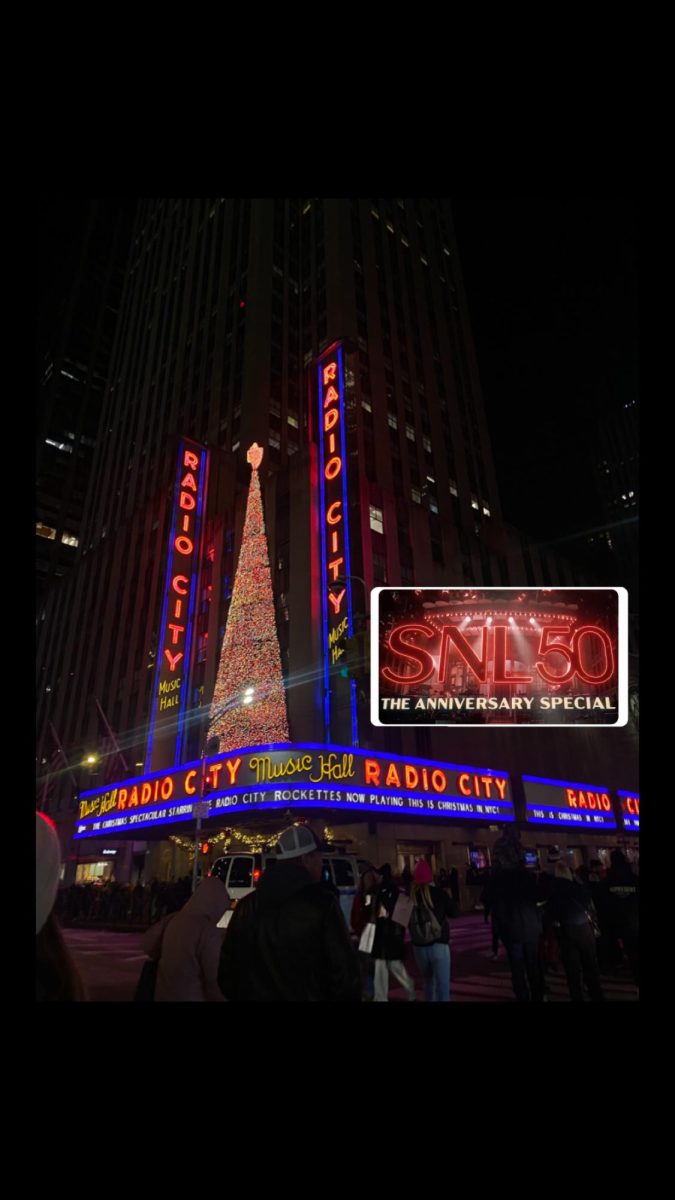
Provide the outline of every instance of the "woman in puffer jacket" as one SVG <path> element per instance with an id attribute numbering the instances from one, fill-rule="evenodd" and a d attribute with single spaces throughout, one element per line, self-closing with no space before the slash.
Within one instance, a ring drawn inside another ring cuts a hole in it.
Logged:
<path id="1" fill-rule="evenodd" d="M 190 899 L 178 913 L 171 914 L 149 929 L 144 936 L 142 948 L 149 957 L 159 961 L 154 1000 L 159 1001 L 226 1001 L 216 981 L 224 931 L 216 926 L 229 906 L 229 895 L 224 883 L 215 875 L 204 880 Z"/>

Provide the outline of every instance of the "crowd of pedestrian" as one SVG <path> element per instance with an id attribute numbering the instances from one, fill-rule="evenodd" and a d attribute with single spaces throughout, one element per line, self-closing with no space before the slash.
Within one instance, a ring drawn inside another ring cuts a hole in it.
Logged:
<path id="1" fill-rule="evenodd" d="M 225 925 L 231 898 L 217 873 L 201 882 L 193 896 L 189 876 L 172 883 L 76 885 L 62 891 L 55 906 L 59 853 L 53 830 L 38 813 L 36 859 L 43 889 L 38 888 L 38 996 L 42 999 L 84 998 L 58 928 L 56 908 L 66 923 L 75 921 L 146 924 L 143 950 L 149 957 L 135 998 L 163 1001 L 387 1001 L 391 976 L 402 986 L 409 1000 L 416 1000 L 415 983 L 404 963 L 407 942 L 423 979 L 425 1002 L 448 1002 L 451 989 L 450 921 L 460 913 L 457 869 L 435 875 L 424 856 L 396 877 L 388 863 L 363 873 L 351 912 L 352 937 L 342 915 L 336 890 L 322 874 L 325 847 L 308 826 L 291 826 L 280 835 L 274 862 L 263 872 L 257 888 L 238 902 Z M 572 1001 L 604 999 L 600 970 L 627 959 L 639 987 L 638 880 L 623 852 L 614 849 L 608 871 L 597 859 L 574 873 L 554 846 L 541 873 L 528 869 L 516 832 L 507 829 L 494 846 L 492 867 L 483 877 L 481 900 L 492 927 L 492 957 L 505 947 L 516 1001 L 543 1001 L 548 997 L 547 975 L 563 969 Z"/>
<path id="2" fill-rule="evenodd" d="M 153 880 L 149 883 L 123 884 L 110 880 L 100 883 L 90 882 L 72 885 L 59 891 L 56 907 L 57 914 L 63 925 L 79 923 L 149 926 L 166 916 L 181 909 L 191 895 L 192 883 L 190 875 L 174 881 Z"/>
<path id="3" fill-rule="evenodd" d="M 556 847 L 550 847 L 544 871 L 538 873 L 526 868 L 517 838 L 508 832 L 495 843 L 491 868 L 481 895 L 486 920 L 492 920 L 492 958 L 498 958 L 500 942 L 505 948 L 511 971 L 514 994 L 518 1001 L 544 1001 L 550 993 L 546 977 L 562 967 L 572 1002 L 585 1000 L 585 990 L 593 1001 L 604 1001 L 600 972 L 614 968 L 626 959 L 639 989 L 639 880 L 622 850 L 611 850 L 609 870 L 604 869 L 600 860 L 592 860 L 589 866 L 573 871 Z"/>

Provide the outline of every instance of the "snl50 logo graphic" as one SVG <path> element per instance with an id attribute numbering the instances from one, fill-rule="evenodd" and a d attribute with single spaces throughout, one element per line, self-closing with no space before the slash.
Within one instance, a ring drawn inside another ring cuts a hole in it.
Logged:
<path id="1" fill-rule="evenodd" d="M 372 645 L 371 674 L 371 721 L 379 725 L 471 725 L 563 726 L 624 725 L 627 721 L 627 591 L 622 588 L 495 589 L 377 588 L 371 594 Z"/>

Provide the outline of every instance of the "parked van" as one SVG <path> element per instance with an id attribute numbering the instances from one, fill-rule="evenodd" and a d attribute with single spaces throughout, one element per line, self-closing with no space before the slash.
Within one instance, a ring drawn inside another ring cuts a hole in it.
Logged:
<path id="1" fill-rule="evenodd" d="M 274 866 L 279 860 L 274 852 L 235 852 L 221 857 L 212 865 L 211 874 L 217 874 L 226 884 L 233 908 L 239 900 L 255 889 L 263 871 L 270 863 Z M 323 859 L 323 876 L 326 881 L 332 883 L 339 892 L 341 908 L 349 929 L 353 900 L 358 888 L 360 877 L 365 871 L 372 868 L 370 863 L 351 855 L 326 853 Z M 221 927 L 226 925 L 229 919 L 227 915 L 218 923 Z"/>

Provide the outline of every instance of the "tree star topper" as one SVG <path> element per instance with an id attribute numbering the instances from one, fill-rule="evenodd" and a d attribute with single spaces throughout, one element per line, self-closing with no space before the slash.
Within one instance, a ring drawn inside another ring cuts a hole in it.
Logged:
<path id="1" fill-rule="evenodd" d="M 258 470 L 263 457 L 264 449 L 254 442 L 247 452 L 247 460 L 251 465 L 254 470 Z"/>

